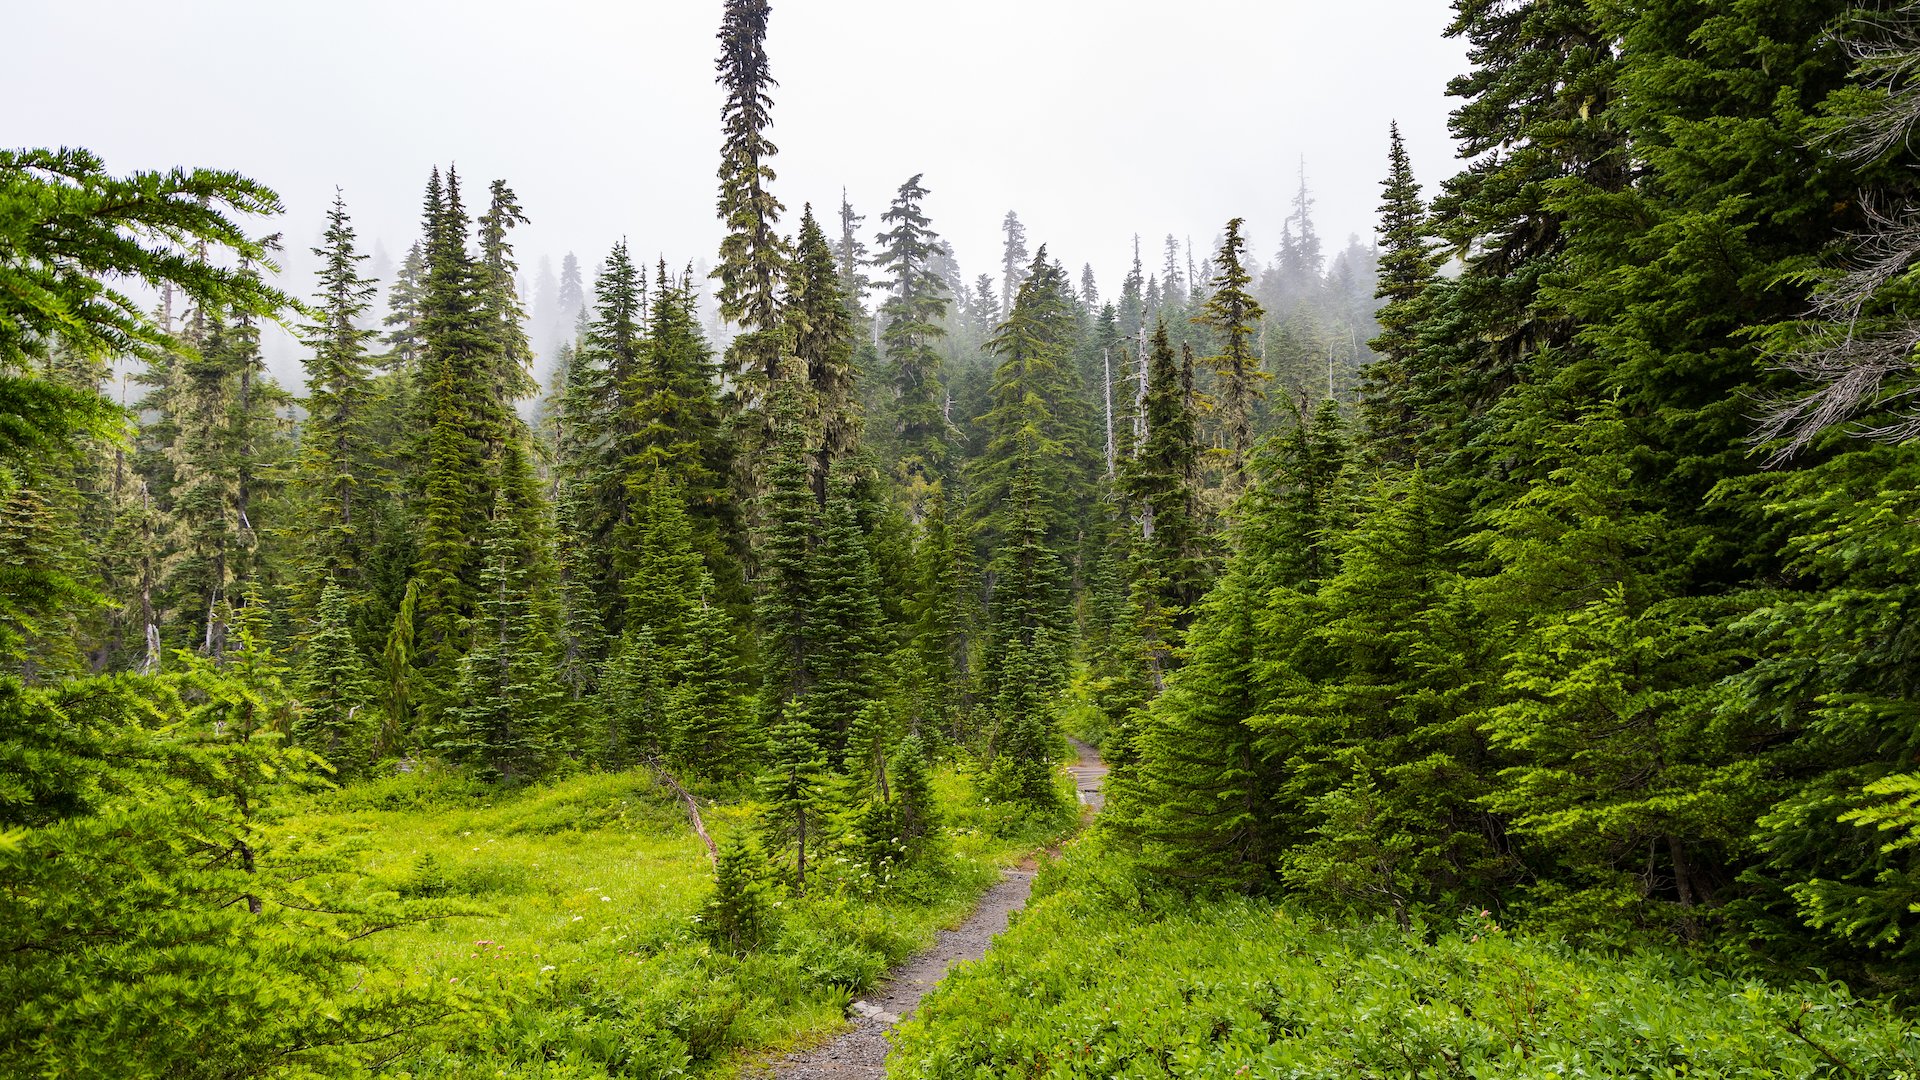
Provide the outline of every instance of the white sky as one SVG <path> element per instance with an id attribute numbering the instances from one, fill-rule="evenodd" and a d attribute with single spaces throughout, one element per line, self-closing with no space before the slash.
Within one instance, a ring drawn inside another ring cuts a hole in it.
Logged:
<path id="1" fill-rule="evenodd" d="M 1426 187 L 1453 170 L 1444 83 L 1465 68 L 1463 45 L 1441 37 L 1451 6 L 1440 0 L 1197 0 L 1149 5 L 1131 0 L 775 0 L 769 44 L 774 77 L 778 191 L 795 229 L 803 201 L 830 217 L 844 184 L 871 233 L 895 187 L 910 174 L 924 172 L 933 226 L 951 241 L 968 276 L 998 271 L 1000 219 L 1010 207 L 1070 268 L 1093 262 L 1104 295 L 1112 295 L 1140 232 L 1151 269 L 1167 232 L 1206 247 L 1230 216 L 1246 216 L 1257 255 L 1271 257 L 1303 155 L 1330 255 L 1350 233 L 1372 229 L 1389 119 L 1398 118 Z M 714 217 L 720 93 L 712 78 L 721 0 L 172 0 L 0 0 L 10 57 L 0 69 L 0 144 L 89 146 L 116 172 L 184 164 L 234 168 L 274 187 L 285 197 L 289 264 L 302 265 L 336 185 L 342 187 L 368 250 L 378 238 L 396 260 L 417 232 L 419 196 L 431 165 L 456 161 L 476 205 L 491 178 L 507 178 L 533 222 L 515 235 L 524 270 L 574 250 L 590 271 L 623 234 L 639 256 L 711 260 L 720 233 Z"/>

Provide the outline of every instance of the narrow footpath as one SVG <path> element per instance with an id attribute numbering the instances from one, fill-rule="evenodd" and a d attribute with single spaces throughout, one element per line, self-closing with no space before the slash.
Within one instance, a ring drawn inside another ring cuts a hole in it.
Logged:
<path id="1" fill-rule="evenodd" d="M 894 971 L 888 980 L 850 1008 L 854 1028 L 820 1047 L 776 1061 L 760 1075 L 774 1080 L 841 1080 L 845 1078 L 881 1079 L 890 1045 L 889 1033 L 945 975 L 954 962 L 981 958 L 995 937 L 1007 928 L 1011 914 L 1025 906 L 1031 892 L 1035 872 L 1027 868 L 1003 871 L 1003 880 L 988 891 L 977 908 L 960 927 L 938 933 L 934 946 Z M 1091 746 L 1074 741 L 1078 761 L 1068 769 L 1074 777 L 1080 803 L 1095 813 L 1104 805 L 1103 785 L 1108 769 Z"/>

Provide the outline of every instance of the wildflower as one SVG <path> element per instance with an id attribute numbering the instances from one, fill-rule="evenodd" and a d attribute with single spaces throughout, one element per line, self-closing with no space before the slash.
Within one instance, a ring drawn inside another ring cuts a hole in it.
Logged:
<path id="1" fill-rule="evenodd" d="M 555 970 L 555 965 L 545 965 L 539 970 L 543 973 Z"/>

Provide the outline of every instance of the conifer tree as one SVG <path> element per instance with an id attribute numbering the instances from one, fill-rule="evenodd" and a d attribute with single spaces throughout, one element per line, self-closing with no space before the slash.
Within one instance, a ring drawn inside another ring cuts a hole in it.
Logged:
<path id="1" fill-rule="evenodd" d="M 473 624 L 473 646 L 461 659 L 438 746 L 453 759 L 473 764 L 506 780 L 527 780 L 538 776 L 565 747 L 556 743 L 561 732 L 564 694 L 556 678 L 557 665 L 552 630 L 532 595 L 531 564 L 536 558 L 505 494 L 500 493 L 486 537 L 480 595 Z"/>
<path id="2" fill-rule="evenodd" d="M 870 262 L 868 249 L 858 232 L 866 220 L 865 216 L 855 212 L 843 190 L 838 217 L 839 231 L 832 248 L 837 270 L 840 291 L 848 306 L 849 316 L 857 330 L 867 327 L 870 318 L 865 299 L 875 283 L 865 274 Z"/>
<path id="3" fill-rule="evenodd" d="M 963 739 L 971 701 L 971 637 L 968 607 L 969 583 L 967 548 L 948 524 L 944 497 L 931 499 L 916 547 L 916 579 L 911 608 L 913 646 L 924 685 L 919 701 L 924 714 L 939 730 L 957 741 Z"/>
<path id="4" fill-rule="evenodd" d="M 1048 541 L 1048 503 L 1053 497 L 1040 481 L 1038 439 L 1029 434 L 1015 458 L 1018 464 L 1007 501 L 1000 512 L 1005 528 L 989 570 L 992 577 L 985 676 L 995 713 L 988 749 L 1001 795 L 1041 807 L 1051 805 L 1051 762 L 1058 741 L 1051 699 L 1065 683 L 1069 583 L 1067 569 Z"/>
<path id="5" fill-rule="evenodd" d="M 1211 577 L 1208 528 L 1199 490 L 1200 447 L 1197 434 L 1191 352 L 1176 361 L 1163 321 L 1156 326 L 1149 358 L 1148 396 L 1145 405 L 1146 439 L 1122 470 L 1119 487 L 1138 529 L 1129 573 L 1134 583 L 1132 601 L 1151 678 L 1157 690 L 1172 665 L 1182 632 L 1191 620 L 1189 613 L 1204 594 Z"/>
<path id="6" fill-rule="evenodd" d="M 1238 494 L 1245 487 L 1247 466 L 1253 445 L 1253 418 L 1256 402 L 1264 395 L 1260 384 L 1266 378 L 1254 340 L 1265 311 L 1246 289 L 1252 280 L 1243 263 L 1245 242 L 1240 232 L 1244 219 L 1234 218 L 1228 224 L 1225 238 L 1215 260 L 1216 271 L 1203 312 L 1196 320 L 1213 331 L 1221 351 L 1205 360 L 1216 378 L 1218 418 L 1214 447 L 1225 489 L 1230 494 Z"/>
<path id="7" fill-rule="evenodd" d="M 927 194 L 917 174 L 904 183 L 881 220 L 889 227 L 878 236 L 880 250 L 874 263 L 889 276 L 889 296 L 880 309 L 883 348 L 891 388 L 891 434 L 896 450 L 896 478 L 915 522 L 923 518 L 926 499 L 950 470 L 949 423 L 945 410 L 946 396 L 941 357 L 932 344 L 946 333 L 940 324 L 948 312 L 947 289 L 933 267 L 938 241 L 920 204 Z"/>
<path id="8" fill-rule="evenodd" d="M 395 753 L 420 746 L 423 741 L 415 726 L 420 696 L 415 661 L 419 585 L 417 579 L 408 581 L 391 626 L 384 640 L 379 673 L 381 710 L 386 726 L 379 737 L 381 753 Z"/>
<path id="9" fill-rule="evenodd" d="M 1004 236 L 1000 296 L 1003 301 L 997 318 L 1001 321 L 1006 321 L 1021 286 L 1029 275 L 1029 264 L 1031 257 L 1026 244 L 1026 230 L 1014 211 L 1009 210 L 1002 223 L 1001 230 Z"/>
<path id="10" fill-rule="evenodd" d="M 351 630 L 350 600 L 344 588 L 331 582 L 323 590 L 317 606 L 317 624 L 308 639 L 301 660 L 301 712 L 292 732 L 299 744 L 326 759 L 343 779 L 354 776 L 368 763 L 374 735 L 380 728 L 373 683 Z"/>
<path id="11" fill-rule="evenodd" d="M 992 409 L 979 421 L 987 434 L 986 448 L 969 470 L 969 512 L 985 550 L 997 550 L 1010 533 L 1014 485 L 1018 474 L 1029 473 L 1031 482 L 1051 493 L 1044 512 L 1046 542 L 1063 551 L 1075 542 L 1081 526 L 1079 513 L 1089 500 L 1095 466 L 1090 450 L 1090 418 L 1072 355 L 1078 328 L 1076 309 L 1060 268 L 1047 262 L 1044 245 L 1036 256 L 1007 321 L 988 344 L 998 359 L 992 390 Z"/>
<path id="12" fill-rule="evenodd" d="M 910 733 L 900 741 L 894 753 L 890 787 L 899 841 L 908 860 L 912 861 L 921 857 L 940 828 L 941 823 L 933 791 L 927 742 L 920 734 Z"/>
<path id="13" fill-rule="evenodd" d="M 780 714 L 770 733 L 769 768 L 762 778 L 760 787 L 764 806 L 760 829 L 775 863 L 790 865 L 797 892 L 805 893 L 809 855 L 815 858 L 827 842 L 826 824 L 828 798 L 826 784 L 827 762 L 818 744 L 815 726 L 802 708 L 791 708 Z"/>
<path id="14" fill-rule="evenodd" d="M 412 426 L 419 441 L 413 499 L 416 514 L 418 595 L 415 616 L 414 664 L 422 670 L 420 706 L 434 713 L 441 707 L 466 641 L 462 623 L 474 612 L 483 562 L 482 545 L 494 504 L 487 449 L 501 437 L 506 411 L 494 395 L 497 341 L 485 309 L 481 272 L 466 248 L 467 217 L 459 195 L 458 177 L 449 171 L 444 185 L 437 167 L 430 178 L 425 203 L 427 277 L 421 322 L 422 351 L 417 410 Z"/>
<path id="15" fill-rule="evenodd" d="M 1364 372 L 1362 390 L 1370 451 L 1383 460 L 1403 463 L 1410 459 L 1418 423 L 1412 383 L 1423 293 L 1435 277 L 1431 247 L 1426 235 L 1426 211 L 1397 122 L 1390 126 L 1389 173 L 1384 181 L 1378 232 L 1381 244 L 1377 298 L 1384 302 L 1377 314 L 1381 332 L 1367 345 L 1377 356 Z"/>
<path id="16" fill-rule="evenodd" d="M 538 387 L 532 373 L 533 351 L 525 333 L 525 313 L 517 291 L 518 266 L 508 234 L 514 227 L 528 223 L 515 194 L 502 180 L 491 181 L 489 209 L 478 220 L 483 302 L 494 340 L 492 399 L 507 406 L 531 395 Z M 509 434 L 503 430 L 498 438 L 504 440 Z"/>
<path id="17" fill-rule="evenodd" d="M 809 205 L 803 208 L 801 227 L 788 277 L 784 308 L 794 355 L 805 365 L 814 415 L 808 418 L 807 428 L 818 433 L 818 446 L 811 454 L 815 494 L 824 508 L 828 497 L 828 477 L 834 465 L 851 454 L 860 432 L 853 360 L 852 324 L 847 300 L 839 289 L 840 270 Z"/>
<path id="18" fill-rule="evenodd" d="M 1256 683 L 1258 598 L 1245 554 L 1232 559 L 1218 584 L 1208 594 L 1189 636 L 1189 658 L 1150 708 L 1136 740 L 1140 755 L 1137 785 L 1118 809 L 1121 823 L 1141 839 L 1143 862 L 1154 870 L 1177 879 L 1249 888 L 1265 886 L 1284 846 L 1271 827 L 1276 789 L 1257 757 L 1254 732 L 1245 723 L 1258 709 Z"/>
<path id="19" fill-rule="evenodd" d="M 789 256 L 776 229 L 783 207 L 768 187 L 776 177 L 768 161 L 778 152 L 766 133 L 772 125 L 770 91 L 778 85 L 770 76 L 765 42 L 771 5 L 765 0 L 727 0 L 718 38 L 721 44 L 716 80 L 725 90 L 718 215 L 727 233 L 720 248 L 720 262 L 714 271 L 721 316 L 743 327 L 727 353 L 726 375 L 736 394 L 735 409 L 754 411 L 764 408 L 762 401 L 775 378 L 781 354 L 778 288 Z"/>
<path id="20" fill-rule="evenodd" d="M 814 609 L 820 595 L 810 573 L 819 536 L 818 504 L 815 500 L 806 458 L 807 434 L 804 426 L 806 385 L 795 364 L 774 384 L 771 415 L 774 426 L 774 453 L 766 476 L 768 488 L 758 514 L 762 531 L 757 548 L 760 567 L 755 613 L 761 642 L 762 674 L 761 726 L 770 732 L 782 731 L 785 719 L 799 714 L 799 702 L 817 682 L 815 647 L 811 634 L 818 624 Z M 788 764 L 798 766 L 800 749 L 787 746 Z"/>
<path id="21" fill-rule="evenodd" d="M 649 628 L 643 625 L 626 630 L 608 658 L 598 680 L 599 688 L 594 703 L 602 724 L 600 759 L 608 769 L 624 769 L 661 754 L 672 733 L 666 719 L 669 666 Z"/>
<path id="22" fill-rule="evenodd" d="M 423 343 L 421 339 L 421 323 L 423 318 L 427 269 L 424 242 L 417 239 L 410 247 L 388 288 L 387 299 L 389 311 L 382 321 L 385 331 L 381 338 L 388 351 L 390 367 L 410 374 L 419 361 Z"/>
<path id="23" fill-rule="evenodd" d="M 819 741 L 831 760 L 839 759 L 847 746 L 850 725 L 865 708 L 881 698 L 880 670 L 888 649 L 879 598 L 879 586 L 871 555 L 856 516 L 853 496 L 845 483 L 837 483 L 829 498 L 806 575 L 814 594 L 805 628 L 815 680 L 806 699 L 808 711 L 819 726 Z"/>
<path id="24" fill-rule="evenodd" d="M 733 839 L 721 844 L 715 868 L 715 890 L 699 916 L 701 934 L 715 947 L 736 956 L 753 952 L 760 948 L 771 934 L 770 914 L 765 885 L 759 879 L 761 856 L 741 840 Z"/>
<path id="25" fill-rule="evenodd" d="M 374 496 L 371 454 L 366 444 L 364 425 L 371 392 L 366 344 L 376 333 L 360 328 L 377 286 L 361 277 L 358 264 L 366 259 L 355 248 L 355 235 L 343 198 L 337 193 L 329 214 L 323 247 L 313 251 L 322 260 L 317 323 L 308 328 L 307 343 L 314 353 L 307 361 L 308 394 L 301 440 L 300 480 L 307 589 L 322 588 L 326 582 L 354 583 L 366 545 L 355 517 L 356 502 Z"/>
<path id="26" fill-rule="evenodd" d="M 745 774 L 760 761 L 761 746 L 750 721 L 748 703 L 741 693 L 743 681 L 734 653 L 735 631 L 724 609 L 714 602 L 711 578 L 701 571 L 700 587 L 674 663 L 675 684 L 665 693 L 661 723 L 671 738 L 672 758 L 700 775 L 729 779 Z"/>

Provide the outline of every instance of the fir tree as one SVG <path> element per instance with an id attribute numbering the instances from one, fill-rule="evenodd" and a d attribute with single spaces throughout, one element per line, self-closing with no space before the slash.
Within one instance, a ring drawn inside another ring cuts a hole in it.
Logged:
<path id="1" fill-rule="evenodd" d="M 674 663 L 676 682 L 663 698 L 662 725 L 670 736 L 673 759 L 700 775 L 728 779 L 744 775 L 759 761 L 761 748 L 749 720 L 748 703 L 740 692 L 743 681 L 733 654 L 735 631 L 725 611 L 712 601 L 712 582 L 703 573 L 699 592 Z"/>
<path id="2" fill-rule="evenodd" d="M 771 913 L 764 883 L 759 880 L 763 858 L 743 841 L 731 840 L 722 844 L 716 861 L 714 893 L 699 915 L 699 931 L 712 946 L 734 955 L 742 955 L 759 950 L 771 934 Z"/>
<path id="3" fill-rule="evenodd" d="M 1370 449 L 1386 461 L 1405 462 L 1410 458 L 1417 422 L 1411 386 L 1423 294 L 1435 276 L 1431 246 L 1426 236 L 1426 209 L 1396 122 L 1390 126 L 1389 173 L 1384 181 L 1378 232 L 1381 244 L 1379 283 L 1374 296 L 1384 302 L 1377 315 L 1381 333 L 1367 344 L 1377 355 L 1365 372 L 1362 388 Z"/>
<path id="4" fill-rule="evenodd" d="M 341 585 L 329 583 L 322 592 L 317 609 L 317 624 L 307 641 L 301 662 L 301 711 L 292 733 L 301 745 L 326 759 L 341 777 L 352 777 L 368 763 L 374 733 L 381 727 L 374 705 L 374 685 L 351 631 L 350 600 Z"/>
<path id="5" fill-rule="evenodd" d="M 1255 404 L 1263 395 L 1261 383 L 1266 377 L 1253 341 L 1265 311 L 1246 289 L 1252 280 L 1243 264 L 1245 242 L 1239 233 L 1244 219 L 1235 218 L 1228 223 L 1226 235 L 1215 261 L 1216 271 L 1203 312 L 1196 320 L 1214 331 L 1221 351 L 1205 360 L 1216 378 L 1219 420 L 1214 441 L 1223 483 L 1229 494 L 1237 494 L 1245 486 L 1247 465 L 1253 444 L 1253 419 Z"/>
<path id="6" fill-rule="evenodd" d="M 1149 362 L 1148 396 L 1145 405 L 1146 439 L 1123 469 L 1119 486 L 1138 529 L 1130 575 L 1134 583 L 1132 600 L 1154 686 L 1160 687 L 1173 659 L 1190 612 L 1204 594 L 1211 576 L 1208 529 L 1199 489 L 1200 449 L 1195 412 L 1193 363 L 1190 351 L 1176 362 L 1164 321 L 1156 326 Z"/>
<path id="7" fill-rule="evenodd" d="M 879 235 L 880 250 L 874 264 L 889 275 L 889 296 L 880 309 L 883 348 L 891 387 L 891 434 L 896 450 L 896 477 L 915 522 L 923 516 L 926 499 L 949 471 L 949 426 L 941 358 L 932 343 L 946 333 L 940 324 L 948 312 L 947 289 L 932 267 L 938 240 L 920 206 L 927 193 L 917 174 L 904 183 L 881 220 L 889 227 Z"/>
<path id="8" fill-rule="evenodd" d="M 660 755 L 672 732 L 665 717 L 669 667 L 649 628 L 642 626 L 626 631 L 607 660 L 599 678 L 595 709 L 602 722 L 600 759 L 607 768 L 623 769 Z"/>
<path id="9" fill-rule="evenodd" d="M 814 489 L 824 508 L 828 495 L 828 477 L 833 465 L 851 453 L 858 439 L 859 423 L 853 356 L 852 328 L 848 304 L 839 287 L 840 271 L 808 204 L 803 210 L 801 227 L 788 280 L 784 308 L 794 355 L 805 365 L 814 415 L 808 418 L 807 428 L 818 433 L 818 447 L 812 452 Z"/>
<path id="10" fill-rule="evenodd" d="M 913 647 L 925 686 L 917 700 L 925 716 L 942 732 L 957 740 L 963 739 L 971 701 L 971 638 L 968 606 L 969 582 L 967 550 L 947 521 L 944 497 L 931 499 L 916 547 L 916 578 L 911 610 Z"/>
<path id="11" fill-rule="evenodd" d="M 1029 264 L 1031 257 L 1026 244 L 1026 230 L 1014 211 L 1009 210 L 1000 226 L 1004 236 L 1000 295 L 1003 301 L 997 318 L 1001 321 L 1006 320 L 1021 286 L 1029 275 Z"/>
<path id="12" fill-rule="evenodd" d="M 494 397 L 497 343 L 484 308 L 480 270 L 466 249 L 467 218 L 459 196 L 458 178 L 450 172 L 443 185 L 437 168 L 429 181 L 425 205 L 427 278 L 421 325 L 423 348 L 415 430 L 419 445 L 413 504 L 416 513 L 418 598 L 415 619 L 414 663 L 422 670 L 420 705 L 436 713 L 451 686 L 464 643 L 463 623 L 475 610 L 483 564 L 482 545 L 494 503 L 487 449 L 500 438 L 506 418 L 504 404 Z"/>
<path id="13" fill-rule="evenodd" d="M 532 598 L 530 563 L 535 558 L 503 492 L 487 533 L 480 597 L 473 623 L 473 646 L 461 659 L 439 747 L 453 759 L 475 765 L 506 780 L 528 780 L 540 774 L 565 747 L 557 744 L 564 695 L 555 676 L 556 660 L 551 627 Z"/>
<path id="14" fill-rule="evenodd" d="M 776 177 L 768 162 L 778 151 L 765 133 L 772 125 L 770 91 L 778 85 L 770 76 L 765 42 L 771 5 L 765 0 L 729 0 L 723 13 L 716 81 L 725 89 L 718 215 L 727 232 L 714 275 L 720 284 L 717 293 L 721 316 L 744 328 L 728 352 L 726 374 L 737 395 L 736 408 L 757 409 L 773 383 L 780 358 L 778 286 L 789 256 L 776 229 L 783 206 L 767 187 Z"/>
<path id="15" fill-rule="evenodd" d="M 307 341 L 314 354 L 307 362 L 308 394 L 300 464 L 302 530 L 307 534 L 304 576 L 308 582 L 352 584 L 361 564 L 364 544 L 354 515 L 356 500 L 372 497 L 371 457 L 364 427 L 371 391 L 366 344 L 376 334 L 360 327 L 377 287 L 360 276 L 358 264 L 367 258 L 356 251 L 354 233 L 343 198 L 337 193 L 328 217 L 324 246 L 313 251 L 322 261 L 317 322 L 308 328 Z"/>
<path id="16" fill-rule="evenodd" d="M 880 669 L 888 651 L 879 598 L 879 587 L 871 556 L 857 519 L 852 494 L 843 483 L 835 485 L 820 523 L 817 544 L 808 563 L 806 578 L 814 593 L 805 628 L 815 680 L 806 699 L 807 710 L 819 726 L 819 743 L 833 761 L 843 755 L 852 721 L 881 696 Z"/>
<path id="17" fill-rule="evenodd" d="M 1079 533 L 1078 512 L 1088 500 L 1094 469 L 1090 448 L 1090 419 L 1072 354 L 1078 327 L 1075 305 L 1059 268 L 1048 263 L 1043 245 L 1009 317 L 988 345 L 998 358 L 992 389 L 992 409 L 979 421 L 989 437 L 983 453 L 969 468 L 969 510 L 985 550 L 996 550 L 1008 532 L 1016 476 L 1029 472 L 1031 481 L 1050 493 L 1046 513 L 1046 542 L 1065 551 Z"/>

